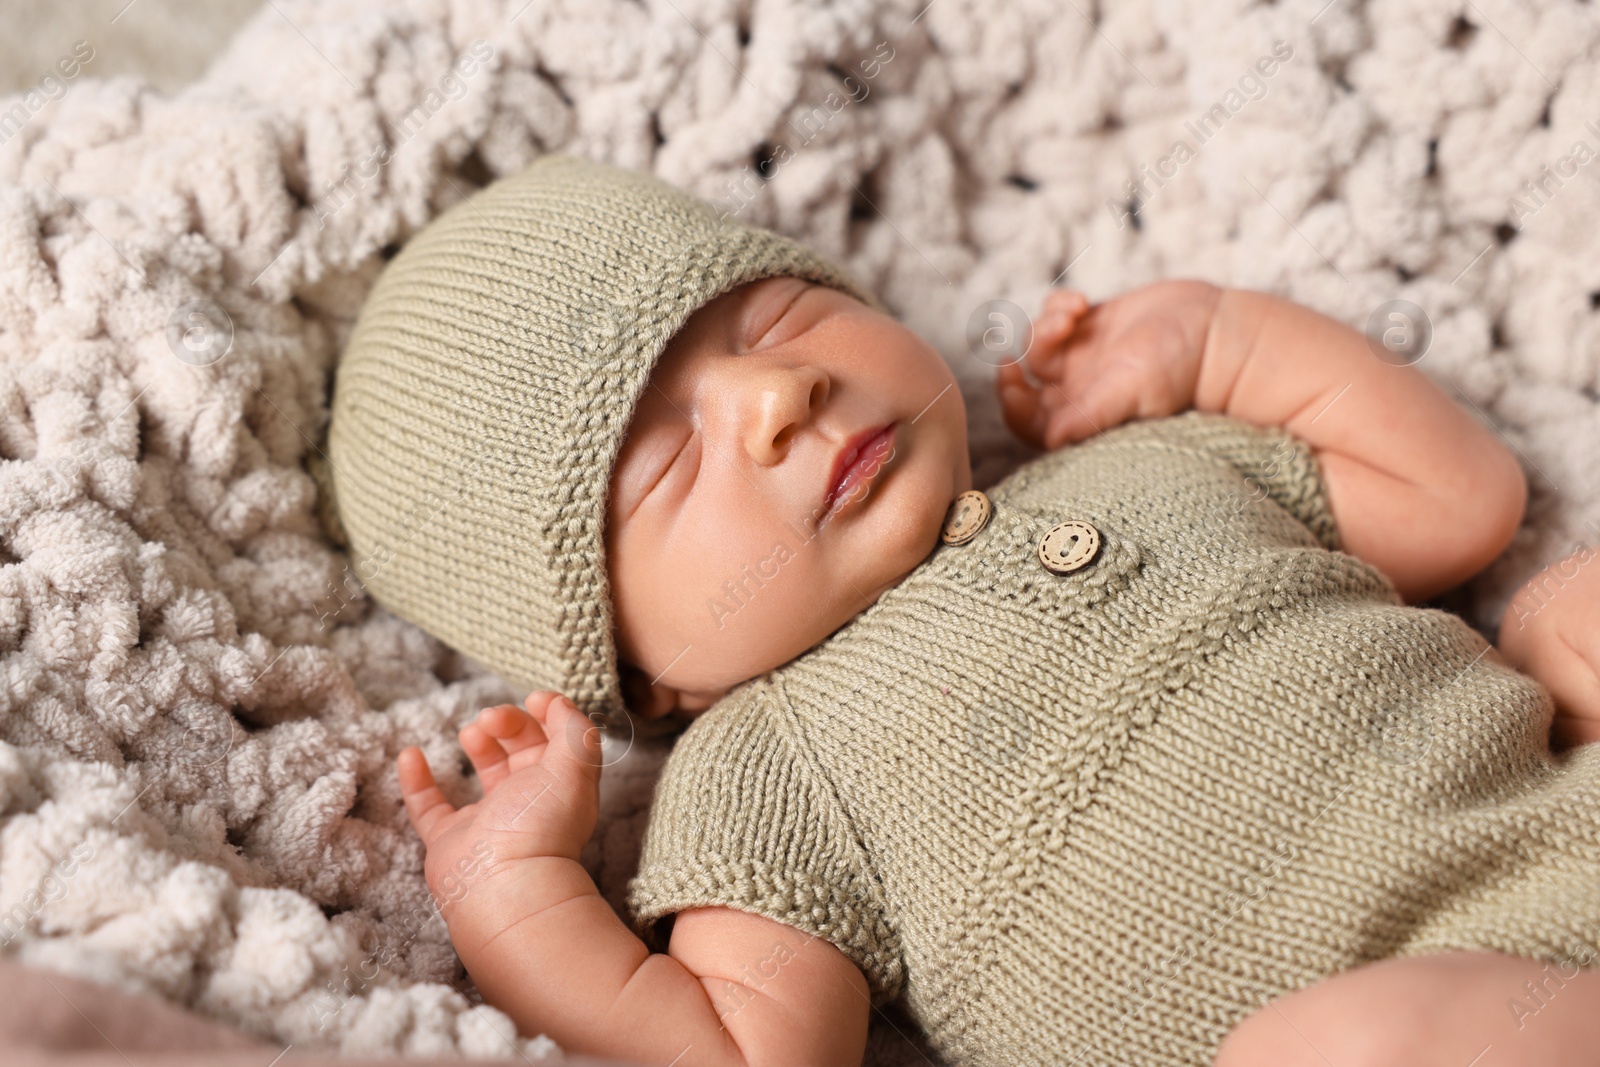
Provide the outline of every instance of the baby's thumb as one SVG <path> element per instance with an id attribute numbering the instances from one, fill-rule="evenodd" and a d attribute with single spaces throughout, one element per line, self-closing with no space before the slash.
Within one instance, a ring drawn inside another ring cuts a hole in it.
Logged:
<path id="1" fill-rule="evenodd" d="M 572 780 L 597 784 L 601 765 L 601 730 L 582 713 L 565 695 L 552 699 L 547 707 L 545 729 L 551 742 L 542 760 L 552 771 Z"/>

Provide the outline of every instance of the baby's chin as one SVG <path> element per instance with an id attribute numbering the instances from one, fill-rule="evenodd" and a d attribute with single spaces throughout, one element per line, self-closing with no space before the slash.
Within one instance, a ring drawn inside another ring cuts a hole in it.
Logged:
<path id="1" fill-rule="evenodd" d="M 812 651 L 874 603 L 883 593 L 897 585 L 915 568 L 915 564 L 902 571 L 897 571 L 879 579 L 863 599 L 861 582 L 846 582 L 850 593 L 833 598 L 839 607 L 826 633 L 794 633 L 790 641 L 762 656 L 752 656 L 747 662 L 736 665 L 728 664 L 716 673 L 681 679 L 681 688 L 672 691 L 676 706 L 666 707 L 663 700 L 656 702 L 654 711 L 645 711 L 653 706 L 647 698 L 631 704 L 647 718 L 675 717 L 692 718 L 704 712 L 736 688 L 771 671 L 782 669 Z"/>
<path id="2" fill-rule="evenodd" d="M 941 455 L 921 463 L 907 463 L 899 471 L 889 471 L 876 512 L 865 510 L 858 516 L 862 521 L 860 533 L 870 544 L 870 551 L 862 555 L 868 567 L 867 573 L 858 575 L 855 582 L 863 589 L 874 589 L 873 600 L 920 565 L 936 549 L 951 502 L 971 485 L 970 469 L 961 467 L 952 453 L 953 442 L 941 442 Z"/>

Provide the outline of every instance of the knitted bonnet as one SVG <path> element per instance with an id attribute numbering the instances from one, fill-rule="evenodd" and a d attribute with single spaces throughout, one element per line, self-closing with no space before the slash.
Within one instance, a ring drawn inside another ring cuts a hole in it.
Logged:
<path id="1" fill-rule="evenodd" d="M 841 267 L 789 237 L 746 224 L 647 173 L 550 153 L 452 206 L 414 235 L 384 268 L 363 306 L 336 371 L 325 448 L 308 459 L 319 488 L 318 517 L 375 601 L 523 689 L 559 690 L 593 718 L 620 724 L 623 707 L 603 537 L 610 477 L 633 412 L 658 356 L 695 310 L 725 291 L 766 276 L 793 275 L 842 290 L 883 313 L 887 309 Z"/>

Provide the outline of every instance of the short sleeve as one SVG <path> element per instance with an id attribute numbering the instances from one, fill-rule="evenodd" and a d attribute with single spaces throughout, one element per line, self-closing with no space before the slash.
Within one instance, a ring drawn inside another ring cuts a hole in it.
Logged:
<path id="1" fill-rule="evenodd" d="M 655 920 L 691 907 L 720 906 L 756 913 L 832 942 L 864 972 L 876 1006 L 895 998 L 904 980 L 903 956 L 878 879 L 828 779 L 803 742 L 802 732 L 785 704 L 762 682 L 742 687 L 696 719 L 677 742 L 658 779 L 638 872 L 628 885 L 627 904 L 631 924 L 652 949 L 659 951 Z"/>
<path id="2" fill-rule="evenodd" d="M 1330 551 L 1339 551 L 1343 545 L 1327 498 L 1322 468 L 1310 445 L 1282 428 L 1259 426 L 1220 414 L 1190 410 L 1178 415 L 1127 426 L 1178 446 L 1197 449 L 1227 461 L 1245 477 L 1260 486 L 1267 496 L 1295 517 Z"/>

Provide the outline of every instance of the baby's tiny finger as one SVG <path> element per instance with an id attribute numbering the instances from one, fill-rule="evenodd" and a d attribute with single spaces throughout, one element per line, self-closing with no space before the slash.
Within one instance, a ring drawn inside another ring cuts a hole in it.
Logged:
<path id="1" fill-rule="evenodd" d="M 560 736 L 562 743 L 553 745 L 552 750 L 559 750 L 558 761 L 572 766 L 578 773 L 592 781 L 598 778 L 601 750 L 601 732 L 597 726 L 579 711 L 569 698 L 563 696 L 551 702 L 549 727 L 552 737 Z"/>
<path id="2" fill-rule="evenodd" d="M 1041 383 L 1057 380 L 1060 376 L 1062 362 L 1066 357 L 1068 347 L 1067 334 L 1042 328 L 1035 331 L 1028 348 L 1021 359 L 1014 365 L 1020 375 L 1025 373 L 1032 376 L 1032 380 Z"/>
<path id="3" fill-rule="evenodd" d="M 524 706 L 529 714 L 539 721 L 546 721 L 551 703 L 559 694 L 554 691 L 535 691 L 530 693 L 524 702 Z"/>
<path id="4" fill-rule="evenodd" d="M 397 758 L 397 769 L 404 802 L 410 822 L 425 844 L 431 841 L 439 823 L 457 810 L 449 802 L 435 781 L 425 756 L 419 748 L 412 746 L 401 751 Z"/>
<path id="5" fill-rule="evenodd" d="M 1037 353 L 1040 359 L 1056 354 L 1066 341 L 1078 332 L 1079 327 L 1091 310 L 1091 305 L 1082 293 L 1069 290 L 1057 290 L 1048 295 L 1038 320 L 1034 325 L 1032 351 Z M 1038 361 L 1033 359 L 1029 365 L 1036 365 Z"/>
<path id="6" fill-rule="evenodd" d="M 480 778 L 484 778 L 489 771 L 505 762 L 507 754 L 505 749 L 488 728 L 483 716 L 458 732 L 458 740 Z"/>
<path id="7" fill-rule="evenodd" d="M 1086 295 L 1080 291 L 1068 288 L 1052 289 L 1045 298 L 1046 313 L 1058 311 L 1074 318 L 1082 315 L 1089 308 L 1090 303 Z"/>
<path id="8" fill-rule="evenodd" d="M 513 705 L 503 705 L 491 710 L 497 713 L 482 720 L 481 724 L 486 733 L 490 734 L 507 753 L 515 753 L 532 746 L 545 743 L 545 733 L 539 721 L 533 715 Z"/>
<path id="9" fill-rule="evenodd" d="M 1036 447 L 1040 447 L 1045 424 L 1045 414 L 1040 401 L 1039 391 L 1027 384 L 1018 364 L 1001 366 L 997 386 L 1003 417 L 1011 431 L 1020 439 Z"/>
<path id="10" fill-rule="evenodd" d="M 503 704 L 484 709 L 475 720 L 473 724 L 492 737 L 503 737 L 516 733 L 527 719 L 526 713 L 517 706 L 510 704 Z"/>

